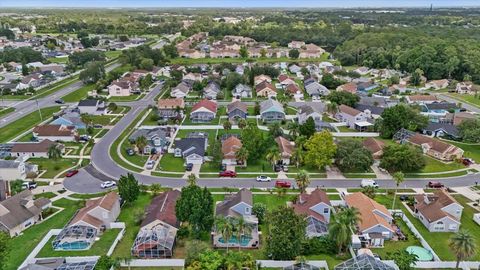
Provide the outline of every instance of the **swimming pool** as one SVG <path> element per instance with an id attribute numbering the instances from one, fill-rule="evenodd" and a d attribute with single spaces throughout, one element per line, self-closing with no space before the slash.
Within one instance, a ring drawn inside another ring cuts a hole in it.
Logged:
<path id="1" fill-rule="evenodd" d="M 242 235 L 241 238 L 240 245 L 243 246 L 248 246 L 249 243 L 252 238 L 251 236 L 247 235 Z M 228 242 L 231 244 L 238 244 L 237 236 L 231 236 Z M 225 239 L 224 241 L 223 237 L 220 237 L 218 241 L 221 243 L 225 243 Z"/>
<path id="2" fill-rule="evenodd" d="M 418 261 L 432 261 L 433 259 L 433 254 L 428 250 L 422 247 L 418 246 L 408 246 L 406 250 L 408 253 L 417 255 L 418 259 Z"/>
<path id="3" fill-rule="evenodd" d="M 84 241 L 79 241 L 77 242 L 73 242 L 69 243 L 67 242 L 54 246 L 54 249 L 57 250 L 83 250 L 88 248 L 90 244 Z"/>

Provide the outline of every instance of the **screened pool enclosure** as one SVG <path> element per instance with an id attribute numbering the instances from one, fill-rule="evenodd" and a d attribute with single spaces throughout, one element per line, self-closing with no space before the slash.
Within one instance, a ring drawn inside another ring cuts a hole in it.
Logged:
<path id="1" fill-rule="evenodd" d="M 143 228 L 139 231 L 132 247 L 131 252 L 132 256 L 142 258 L 165 258 L 172 257 L 176 234 L 176 229 L 172 227 L 168 227 L 160 225 L 158 225 L 152 228 Z"/>
<path id="2" fill-rule="evenodd" d="M 98 232 L 97 229 L 90 226 L 78 225 L 71 226 L 65 227 L 55 239 L 52 244 L 55 250 L 84 250 L 89 248 L 95 240 Z"/>

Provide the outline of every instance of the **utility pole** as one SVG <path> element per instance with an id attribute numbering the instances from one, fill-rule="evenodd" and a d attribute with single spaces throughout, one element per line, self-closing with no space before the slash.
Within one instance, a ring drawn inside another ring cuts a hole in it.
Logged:
<path id="1" fill-rule="evenodd" d="M 35 99 L 36 103 L 40 118 L 40 122 L 43 122 L 43 119 L 41 111 L 38 103 L 38 99 L 37 98 Z"/>

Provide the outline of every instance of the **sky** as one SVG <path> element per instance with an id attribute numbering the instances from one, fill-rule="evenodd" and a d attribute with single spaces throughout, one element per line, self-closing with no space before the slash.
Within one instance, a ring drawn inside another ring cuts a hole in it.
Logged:
<path id="1" fill-rule="evenodd" d="M 432 4 L 437 7 L 444 6 L 480 6 L 480 0 L 399 0 L 395 1 L 389 0 L 73 0 L 0 0 L 0 7 L 105 7 L 109 8 L 122 7 L 214 7 L 287 7 L 291 8 L 298 7 L 336 7 L 340 8 L 351 7 L 428 7 Z"/>

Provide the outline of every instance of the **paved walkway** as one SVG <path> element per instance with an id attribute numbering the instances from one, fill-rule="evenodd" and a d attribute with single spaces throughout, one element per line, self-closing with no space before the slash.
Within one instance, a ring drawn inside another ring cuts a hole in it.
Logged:
<path id="1" fill-rule="evenodd" d="M 327 178 L 330 179 L 346 179 L 346 178 L 340 171 L 337 167 L 333 166 L 327 166 L 326 170 Z"/>
<path id="2" fill-rule="evenodd" d="M 371 166 L 371 168 L 374 172 L 375 173 L 377 178 L 380 179 L 392 179 L 392 177 L 387 171 L 383 171 L 375 164 Z"/>
<path id="3" fill-rule="evenodd" d="M 479 194 L 472 190 L 468 187 L 456 187 L 451 189 L 455 190 L 454 191 L 466 197 L 472 201 L 480 200 L 480 194 Z"/>

